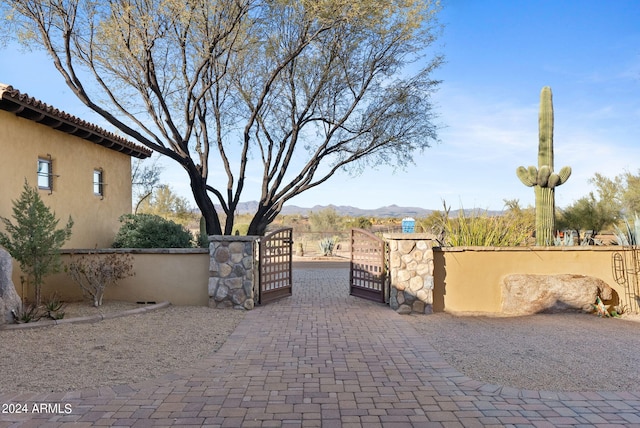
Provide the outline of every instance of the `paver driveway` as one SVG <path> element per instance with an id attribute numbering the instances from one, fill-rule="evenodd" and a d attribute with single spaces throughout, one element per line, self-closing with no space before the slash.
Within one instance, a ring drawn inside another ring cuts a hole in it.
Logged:
<path id="1" fill-rule="evenodd" d="M 385 306 L 348 296 L 348 269 L 295 269 L 294 296 L 250 311 L 229 339 L 218 352 L 197 365 L 145 383 L 63 393 L 18 396 L 0 395 L 0 404 L 35 403 L 59 403 L 61 413 L 18 415 L 0 414 L 0 427 L 103 426 L 162 426 L 297 427 L 454 426 L 640 426 L 640 393 L 621 392 L 585 393 L 522 390 L 477 382 L 462 375 L 446 363 L 404 318 Z M 64 415 L 66 404 L 72 410 Z"/>

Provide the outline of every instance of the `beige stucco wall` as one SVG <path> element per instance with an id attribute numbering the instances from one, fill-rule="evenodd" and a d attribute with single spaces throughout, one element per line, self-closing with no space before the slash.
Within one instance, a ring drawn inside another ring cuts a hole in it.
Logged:
<path id="1" fill-rule="evenodd" d="M 533 247 L 501 248 L 457 247 L 455 248 L 434 249 L 435 268 L 434 273 L 434 311 L 459 312 L 476 312 L 499 313 L 501 305 L 501 281 L 508 274 L 577 274 L 597 277 L 609 284 L 622 297 L 624 291 L 613 279 L 611 261 L 612 253 L 620 249 L 615 247 L 559 247 L 539 248 Z"/>
<path id="2" fill-rule="evenodd" d="M 207 249 L 192 249 L 124 250 L 99 250 L 103 254 L 111 252 L 126 252 L 132 255 L 135 276 L 124 279 L 115 285 L 106 289 L 104 299 L 134 302 L 143 301 L 148 302 L 153 301 L 157 302 L 168 301 L 173 305 L 184 306 L 207 306 L 209 302 L 208 290 L 209 268 L 209 255 Z M 79 301 L 83 299 L 81 288 L 65 272 L 46 277 L 42 290 L 42 297 L 51 296 L 54 290 L 63 301 Z M 18 292 L 21 296 L 23 292 L 20 285 L 18 271 L 18 282 L 14 282 Z M 61 258 L 64 264 L 68 263 L 70 258 L 69 254 L 62 254 Z M 32 298 L 33 289 L 26 291 Z"/>
<path id="3" fill-rule="evenodd" d="M 2 151 L 2 166 L 0 170 L 0 217 L 12 218 L 12 201 L 17 199 L 22 191 L 25 178 L 32 187 L 37 186 L 37 159 L 51 155 L 54 173 L 52 194 L 47 190 L 40 190 L 41 199 L 56 213 L 62 227 L 71 214 L 74 221 L 72 236 L 64 248 L 82 248 L 109 247 L 119 227 L 118 218 L 123 214 L 131 212 L 131 161 L 129 156 L 23 118 L 5 111 L 0 111 L 0 147 Z M 93 194 L 93 171 L 99 168 L 103 169 L 105 182 L 104 199 Z"/>

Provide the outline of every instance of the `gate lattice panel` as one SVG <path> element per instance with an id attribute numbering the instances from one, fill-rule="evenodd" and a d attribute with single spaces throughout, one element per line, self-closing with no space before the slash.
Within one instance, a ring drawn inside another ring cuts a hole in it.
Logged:
<path id="1" fill-rule="evenodd" d="M 292 295 L 292 228 L 283 228 L 266 235 L 259 240 L 259 280 L 260 288 L 259 303 L 264 304 L 285 297 Z"/>
<path id="2" fill-rule="evenodd" d="M 350 294 L 359 297 L 383 303 L 385 302 L 385 292 L 387 279 L 386 270 L 386 247 L 384 241 L 371 233 L 361 229 L 351 229 L 351 236 L 350 279 Z"/>

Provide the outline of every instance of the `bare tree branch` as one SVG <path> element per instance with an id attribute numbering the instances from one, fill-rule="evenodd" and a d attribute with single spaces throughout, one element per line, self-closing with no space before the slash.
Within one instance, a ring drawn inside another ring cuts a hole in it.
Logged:
<path id="1" fill-rule="evenodd" d="M 328 181 L 338 171 L 372 165 L 402 166 L 411 162 L 413 152 L 425 149 L 437 138 L 429 96 L 439 82 L 427 78 L 442 61 L 438 55 L 426 55 L 438 32 L 436 0 L 349 1 L 345 0 L 111 0 L 104 2 L 87 2 L 79 0 L 0 0 L 0 7 L 11 10 L 12 22 L 27 44 L 44 48 L 74 94 L 85 104 L 126 135 L 179 163 L 187 174 L 194 198 L 206 221 L 208 234 L 232 233 L 236 209 L 248 182 L 248 174 L 261 178 L 259 207 L 248 230 L 252 234 L 262 234 L 280 211 L 284 203 L 304 191 Z M 211 198 L 217 199 L 227 216 L 223 229 Z"/>

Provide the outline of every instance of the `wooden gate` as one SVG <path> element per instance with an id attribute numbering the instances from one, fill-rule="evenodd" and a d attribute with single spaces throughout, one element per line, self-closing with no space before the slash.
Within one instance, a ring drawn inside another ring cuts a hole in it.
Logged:
<path id="1" fill-rule="evenodd" d="M 386 246 L 384 241 L 371 233 L 361 229 L 351 229 L 351 236 L 350 279 L 350 295 L 384 303 L 387 280 L 386 267 Z"/>
<path id="2" fill-rule="evenodd" d="M 264 304 L 285 297 L 292 295 L 292 228 L 282 228 L 266 235 L 259 240 L 259 269 L 259 303 Z"/>

